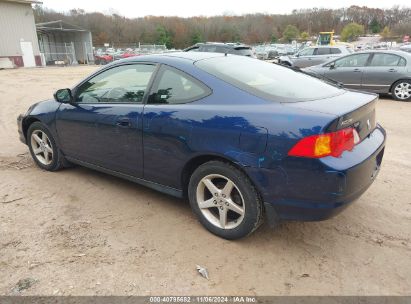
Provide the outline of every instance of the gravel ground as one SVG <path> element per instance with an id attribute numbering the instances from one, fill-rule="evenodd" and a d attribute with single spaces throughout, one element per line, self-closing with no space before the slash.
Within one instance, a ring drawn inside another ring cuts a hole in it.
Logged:
<path id="1" fill-rule="evenodd" d="M 18 141 L 16 116 L 27 109 L 33 102 L 50 97 L 57 88 L 70 87 L 97 67 L 68 67 L 6 70 L 0 71 L 0 232 L 0 294 L 47 295 L 182 295 L 411 295 L 411 161 L 409 155 L 411 148 L 411 104 L 382 98 L 377 107 L 378 119 L 388 132 L 388 140 L 381 172 L 374 184 L 355 204 L 333 219 L 316 223 L 287 222 L 274 231 L 265 224 L 251 236 L 243 240 L 232 242 L 215 237 L 202 228 L 191 212 L 187 202 L 164 195 L 127 181 L 80 167 L 68 169 L 55 173 L 45 172 L 36 167 L 29 156 L 27 147 Z M 197 264 L 208 268 L 209 280 L 202 278 L 196 271 Z"/>

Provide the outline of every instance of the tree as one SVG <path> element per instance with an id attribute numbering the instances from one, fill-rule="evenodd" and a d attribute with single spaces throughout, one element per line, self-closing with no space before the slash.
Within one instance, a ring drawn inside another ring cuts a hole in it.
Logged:
<path id="1" fill-rule="evenodd" d="M 383 30 L 380 34 L 383 39 L 387 39 L 387 38 L 391 37 L 391 32 L 389 28 L 387 27 L 389 26 L 385 26 Z"/>
<path id="2" fill-rule="evenodd" d="M 381 26 L 377 19 L 374 17 L 371 22 L 369 26 L 369 27 L 371 31 L 371 32 L 375 34 L 380 32 L 381 30 Z"/>
<path id="3" fill-rule="evenodd" d="M 198 31 L 197 31 L 192 35 L 191 39 L 191 43 L 194 44 L 199 43 L 204 41 L 204 40 L 200 32 Z"/>
<path id="4" fill-rule="evenodd" d="M 308 33 L 304 31 L 304 32 L 301 33 L 300 38 L 305 41 L 309 40 L 310 37 Z"/>
<path id="5" fill-rule="evenodd" d="M 283 39 L 289 42 L 299 37 L 299 31 L 297 27 L 293 25 L 287 25 L 283 33 Z"/>
<path id="6" fill-rule="evenodd" d="M 134 45 L 138 42 L 150 44 L 164 42 L 169 46 L 184 48 L 197 41 L 239 41 L 249 44 L 264 42 L 277 42 L 285 31 L 285 37 L 280 41 L 288 42 L 299 37 L 298 30 L 304 30 L 310 33 L 333 30 L 337 33 L 341 33 L 344 26 L 354 22 L 364 26 L 364 30 L 371 32 L 382 31 L 386 25 L 395 36 L 411 35 L 411 7 L 403 7 L 395 6 L 387 9 L 371 8 L 363 6 L 354 6 L 336 9 L 315 8 L 294 10 L 291 14 L 282 15 L 260 14 L 249 14 L 241 16 L 201 16 L 184 18 L 167 16 L 149 16 L 134 18 L 127 18 L 112 9 L 105 13 L 89 12 L 79 9 L 63 12 L 58 12 L 36 4 L 33 11 L 36 23 L 60 20 L 90 30 L 94 41 L 99 43 L 108 42 L 120 46 Z M 285 29 L 288 24 L 295 25 L 290 28 Z M 303 39 L 306 34 L 300 34 Z"/>
<path id="7" fill-rule="evenodd" d="M 156 30 L 157 32 L 158 37 L 157 42 L 158 44 L 162 44 L 166 45 L 167 48 L 171 48 L 172 46 L 172 37 L 170 33 L 171 32 L 168 32 L 164 26 L 158 26 Z"/>
<path id="8" fill-rule="evenodd" d="M 341 33 L 341 39 L 344 41 L 348 41 L 348 42 L 352 41 L 356 39 L 360 36 L 364 34 L 364 26 L 354 22 L 352 23 L 350 23 L 344 27 Z"/>

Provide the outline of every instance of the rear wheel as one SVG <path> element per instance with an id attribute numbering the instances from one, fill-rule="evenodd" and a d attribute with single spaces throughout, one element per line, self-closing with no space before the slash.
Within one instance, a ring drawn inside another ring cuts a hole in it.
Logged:
<path id="1" fill-rule="evenodd" d="M 392 88 L 392 94 L 394 98 L 395 99 L 401 101 L 410 101 L 411 99 L 411 81 L 409 80 L 400 80 L 395 83 Z"/>
<path id="2" fill-rule="evenodd" d="M 190 205 L 204 227 L 214 234 L 226 239 L 238 239 L 247 236 L 257 229 L 262 222 L 263 215 L 262 204 L 261 200 L 255 188 L 245 174 L 230 164 L 219 161 L 210 161 L 198 167 L 191 177 L 188 190 Z"/>
<path id="3" fill-rule="evenodd" d="M 54 139 L 51 134 L 43 124 L 39 122 L 34 122 L 29 128 L 27 134 L 27 141 L 31 155 L 36 164 L 41 168 L 48 171 L 56 171 L 64 167 L 64 157 L 61 152 L 58 148 Z"/>

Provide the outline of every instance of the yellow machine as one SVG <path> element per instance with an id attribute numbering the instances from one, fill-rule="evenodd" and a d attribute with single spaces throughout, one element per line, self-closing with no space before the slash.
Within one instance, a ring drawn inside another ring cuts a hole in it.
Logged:
<path id="1" fill-rule="evenodd" d="M 334 31 L 330 32 L 320 32 L 318 37 L 317 44 L 318 45 L 324 46 L 329 45 L 336 45 L 336 43 L 334 39 Z"/>

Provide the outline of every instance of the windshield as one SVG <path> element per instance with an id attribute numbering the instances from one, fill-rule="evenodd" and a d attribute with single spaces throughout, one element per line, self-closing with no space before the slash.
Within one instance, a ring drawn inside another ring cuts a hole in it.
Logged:
<path id="1" fill-rule="evenodd" d="M 289 68 L 251 58 L 236 56 L 223 56 L 197 61 L 195 64 L 200 68 L 209 73 L 235 86 L 252 94 L 263 98 L 280 102 L 292 102 L 303 101 L 326 98 L 344 93 L 344 90 L 336 86 L 331 85 L 319 79 Z"/>

